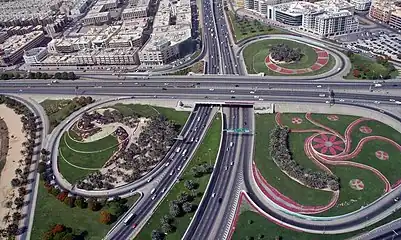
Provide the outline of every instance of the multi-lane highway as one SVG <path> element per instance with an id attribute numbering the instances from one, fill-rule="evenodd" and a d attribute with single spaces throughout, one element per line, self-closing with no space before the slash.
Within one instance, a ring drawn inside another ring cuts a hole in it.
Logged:
<path id="1" fill-rule="evenodd" d="M 121 222 L 118 225 L 113 231 L 108 234 L 107 239 L 115 240 L 128 239 L 132 235 L 137 233 L 136 231 L 142 227 L 146 220 L 147 221 L 157 206 L 157 203 L 163 199 L 175 182 L 179 180 L 179 176 L 184 169 L 190 158 L 193 154 L 201 141 L 207 129 L 207 125 L 211 122 L 213 109 L 208 105 L 197 105 L 191 115 L 191 120 L 187 123 L 188 127 L 182 131 L 183 140 L 178 140 L 170 150 L 166 157 L 170 163 L 168 166 L 159 166 L 165 170 L 151 181 L 149 184 L 152 189 L 148 186 L 144 192 L 144 196 L 131 212 L 127 213 L 134 213 L 135 215 L 129 224 L 125 225 Z M 191 139 L 195 139 L 192 143 Z"/>
<path id="2" fill-rule="evenodd" d="M 218 235 L 225 231 L 223 226 L 226 226 L 227 217 L 230 213 L 233 205 L 235 206 L 238 193 L 235 191 L 237 180 L 239 167 L 242 165 L 243 159 L 252 153 L 252 149 L 249 153 L 249 140 L 252 138 L 251 133 L 232 133 L 225 131 L 221 151 L 209 186 L 205 194 L 204 200 L 201 204 L 195 217 L 188 229 L 183 239 L 221 239 Z M 247 106 L 223 105 L 227 110 L 225 115 L 227 124 L 227 129 L 244 128 L 252 128 L 250 120 L 253 113 L 251 106 Z"/>

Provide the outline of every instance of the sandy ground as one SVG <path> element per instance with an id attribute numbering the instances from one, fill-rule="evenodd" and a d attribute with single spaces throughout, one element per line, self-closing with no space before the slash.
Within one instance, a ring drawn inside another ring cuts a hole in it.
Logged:
<path id="1" fill-rule="evenodd" d="M 1 173 L 0 182 L 0 205 L 1 203 L 0 212 L 0 228 L 4 228 L 5 226 L 4 222 L 2 221 L 4 216 L 12 209 L 5 208 L 5 203 L 13 198 L 13 192 L 18 195 L 16 188 L 14 192 L 11 185 L 11 181 L 15 176 L 15 170 L 20 167 L 18 161 L 24 157 L 20 152 L 22 144 L 25 140 L 25 136 L 22 130 L 22 123 L 20 120 L 20 116 L 14 113 L 12 109 L 8 108 L 4 105 L 0 105 L 0 116 L 5 122 L 8 128 L 9 134 L 9 148 L 5 166 Z"/>

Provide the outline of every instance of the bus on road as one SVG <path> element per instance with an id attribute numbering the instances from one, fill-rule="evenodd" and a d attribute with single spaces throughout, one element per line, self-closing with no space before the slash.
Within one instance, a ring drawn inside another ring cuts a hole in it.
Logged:
<path id="1" fill-rule="evenodd" d="M 124 222 L 123 220 L 124 225 L 128 225 L 135 216 L 135 214 L 134 213 L 130 213 L 124 220 Z"/>

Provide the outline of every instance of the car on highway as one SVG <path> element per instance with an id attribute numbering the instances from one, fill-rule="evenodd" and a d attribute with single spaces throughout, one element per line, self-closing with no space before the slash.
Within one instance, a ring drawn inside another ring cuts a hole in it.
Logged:
<path id="1" fill-rule="evenodd" d="M 228 169 L 228 166 L 225 166 L 225 171 L 229 170 Z"/>
<path id="2" fill-rule="evenodd" d="M 213 91 L 214 91 L 214 88 L 211 88 L 208 90 Z"/>
<path id="3" fill-rule="evenodd" d="M 174 172 L 173 170 L 170 174 L 171 177 L 174 173 Z"/>
<path id="4" fill-rule="evenodd" d="M 254 91 L 250 91 L 250 94 L 254 94 L 255 92 Z"/>
<path id="5" fill-rule="evenodd" d="M 233 161 L 231 161 L 230 163 L 231 167 L 233 165 Z"/>
<path id="6" fill-rule="evenodd" d="M 216 193 L 213 193 L 212 196 L 212 198 L 215 197 Z"/>
<path id="7" fill-rule="evenodd" d="M 150 183 L 148 182 L 152 181 L 152 177 L 151 177 L 149 178 L 148 178 L 147 182 Z"/>
<path id="8" fill-rule="evenodd" d="M 231 90 L 230 93 L 235 93 L 235 90 Z"/>
<path id="9" fill-rule="evenodd" d="M 156 194 L 154 194 L 151 199 L 154 200 L 156 198 Z"/>
<path id="10" fill-rule="evenodd" d="M 322 86 L 321 85 L 317 85 L 317 88 L 321 88 Z"/>
<path id="11" fill-rule="evenodd" d="M 138 226 L 137 225 L 135 222 L 132 226 L 132 229 L 134 229 Z"/>

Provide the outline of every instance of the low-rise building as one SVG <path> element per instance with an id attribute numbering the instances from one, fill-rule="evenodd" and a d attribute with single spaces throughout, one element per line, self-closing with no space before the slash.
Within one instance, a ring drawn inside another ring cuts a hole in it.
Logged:
<path id="1" fill-rule="evenodd" d="M 354 9 L 352 5 L 345 1 L 341 0 L 328 0 L 314 3 L 300 1 L 296 1 L 288 3 L 283 3 L 268 7 L 268 18 L 282 23 L 288 25 L 296 27 L 300 29 L 323 37 L 337 35 L 347 34 L 353 32 L 359 31 L 359 23 L 357 19 L 354 15 Z"/>
<path id="2" fill-rule="evenodd" d="M 371 0 L 350 0 L 350 3 L 355 6 L 355 10 L 360 11 L 365 11 L 369 10 L 372 2 Z"/>
<path id="3" fill-rule="evenodd" d="M 25 51 L 24 56 L 23 54 L 24 61 L 25 63 L 30 64 L 34 64 L 39 63 L 46 57 L 48 52 L 46 47 L 39 47 L 37 48 L 33 48 L 29 50 Z"/>
<path id="4" fill-rule="evenodd" d="M 22 58 L 25 51 L 29 50 L 39 45 L 44 39 L 44 35 L 43 31 L 35 31 L 22 35 L 14 35 L 8 38 L 5 42 L 0 45 L 0 49 L 1 63 L 3 65 L 11 65 L 15 64 L 18 60 Z"/>

